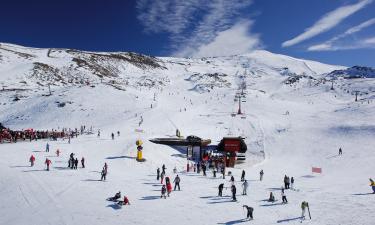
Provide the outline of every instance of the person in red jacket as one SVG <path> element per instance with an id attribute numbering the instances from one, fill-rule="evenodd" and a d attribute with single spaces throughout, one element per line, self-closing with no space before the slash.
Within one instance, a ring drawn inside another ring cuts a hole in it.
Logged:
<path id="1" fill-rule="evenodd" d="M 51 160 L 50 160 L 47 158 L 46 157 L 45 163 L 47 166 L 47 171 L 49 171 L 49 167 L 51 163 L 52 164 Z"/>
<path id="2" fill-rule="evenodd" d="M 128 196 L 124 196 L 123 206 L 124 205 L 130 205 L 130 203 L 127 197 Z"/>
<path id="3" fill-rule="evenodd" d="M 169 197 L 172 190 L 172 186 L 169 180 L 169 177 L 166 177 L 166 181 L 167 193 L 168 198 Z"/>
<path id="4" fill-rule="evenodd" d="M 31 162 L 31 167 L 33 167 L 34 166 L 35 158 L 32 154 L 29 160 L 30 164 Z"/>

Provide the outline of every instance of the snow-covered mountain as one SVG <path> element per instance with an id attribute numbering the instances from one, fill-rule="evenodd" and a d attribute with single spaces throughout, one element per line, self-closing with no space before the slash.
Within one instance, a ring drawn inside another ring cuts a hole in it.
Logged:
<path id="1" fill-rule="evenodd" d="M 375 79 L 365 73 L 353 80 L 340 76 L 351 68 L 298 59 L 261 50 L 242 55 L 222 57 L 196 58 L 153 57 L 132 53 L 102 53 L 62 49 L 37 49 L 8 44 L 0 44 L 0 123 L 12 129 L 34 128 L 39 129 L 93 127 L 95 134 L 78 136 L 68 144 L 67 140 L 50 141 L 51 152 L 44 152 L 47 140 L 0 144 L 0 224 L 20 225 L 69 224 L 190 224 L 298 224 L 307 222 L 321 225 L 344 224 L 372 225 L 374 220 L 373 201 L 368 179 L 374 176 L 375 116 Z M 242 136 L 247 144 L 246 161 L 229 170 L 235 175 L 238 203 L 230 200 L 230 188 L 224 189 L 224 197 L 217 197 L 217 187 L 221 182 L 230 187 L 229 178 L 214 177 L 210 170 L 207 177 L 186 171 L 186 151 L 148 142 L 152 137 L 173 137 L 177 128 L 183 136 L 192 135 L 211 139 L 215 145 L 225 136 Z M 167 176 L 174 178 L 172 168 L 177 167 L 181 180 L 181 191 L 173 191 L 168 200 L 160 199 L 160 181 L 156 181 L 156 169 L 163 164 L 167 166 Z M 280 189 L 285 174 L 295 178 L 294 190 L 285 190 L 289 204 L 280 204 Z M 120 190 L 130 199 L 131 205 L 120 208 L 105 199 Z M 67 169 L 67 161 L 72 151 L 78 159 L 85 156 L 87 168 L 75 170 Z M 143 155 L 147 160 L 143 164 L 135 161 L 137 139 L 143 139 Z M 301 220 L 301 201 L 309 201 L 312 220 Z M 247 195 L 241 195 L 242 187 L 239 178 L 243 169 L 250 184 Z M 246 204 L 254 208 L 254 221 L 246 222 L 242 207 Z M 109 170 L 106 182 L 98 181 L 104 162 L 108 162 Z M 51 170 L 45 173 L 44 162 L 46 157 L 52 160 Z M 323 174 L 311 174 L 311 166 L 322 168 Z M 271 191 L 279 201 L 274 203 L 266 202 Z M 36 158 L 35 166 L 30 168 L 28 160 L 32 153 Z M 241 115 L 237 115 L 239 101 L 235 96 L 241 93 Z M 264 169 L 264 181 L 259 181 L 259 170 Z M 111 139 L 111 132 L 121 131 L 121 135 Z M 56 148 L 61 151 L 60 157 L 55 157 Z M 98 129 L 102 132 L 100 137 L 95 136 Z M 340 147 L 344 150 L 342 155 L 337 154 Z"/>

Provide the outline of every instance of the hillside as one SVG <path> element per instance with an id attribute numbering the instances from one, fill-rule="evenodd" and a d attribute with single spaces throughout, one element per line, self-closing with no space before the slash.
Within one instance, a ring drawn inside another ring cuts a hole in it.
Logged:
<path id="1" fill-rule="evenodd" d="M 367 179 L 373 176 L 375 121 L 375 79 L 364 75 L 353 80 L 332 76 L 331 72 L 348 68 L 284 56 L 261 50 L 243 55 L 207 58 L 152 57 L 133 53 L 100 53 L 63 49 L 38 49 L 6 44 L 0 44 L 0 123 L 12 129 L 45 129 L 78 128 L 82 125 L 93 127 L 94 133 L 73 138 L 69 145 L 66 139 L 50 142 L 51 152 L 44 152 L 46 140 L 0 144 L 0 164 L 1 188 L 0 224 L 213 224 L 300 224 L 301 203 L 304 199 L 310 203 L 312 219 L 303 222 L 322 225 L 341 224 L 371 225 L 374 219 L 373 210 L 373 197 Z M 230 200 L 230 188 L 224 190 L 224 198 L 217 197 L 217 186 L 222 183 L 229 187 L 229 179 L 213 178 L 211 170 L 207 177 L 184 171 L 186 163 L 185 153 L 167 146 L 157 145 L 147 141 L 151 138 L 173 136 L 177 128 L 186 136 L 191 134 L 210 139 L 216 145 L 224 136 L 243 136 L 248 147 L 246 162 L 230 170 L 235 174 L 238 203 Z M 181 191 L 174 191 L 167 200 L 160 199 L 160 185 L 156 178 L 156 169 L 163 164 L 167 166 L 167 176 L 174 177 L 172 170 L 176 166 L 181 177 Z M 288 204 L 280 205 L 280 191 L 284 175 L 292 176 L 296 179 L 295 190 L 287 190 Z M 120 209 L 105 199 L 120 190 L 129 197 L 131 204 Z M 70 152 L 86 159 L 86 168 L 75 170 L 66 169 Z M 238 109 L 238 103 L 233 100 L 240 88 L 244 88 L 246 99 L 242 104 L 243 115 L 232 116 Z M 242 197 L 239 177 L 243 168 L 250 183 L 248 195 Z M 135 162 L 137 138 L 145 141 L 143 152 L 146 162 Z M 254 221 L 244 221 L 243 204 L 254 207 Z M 110 166 L 106 182 L 98 181 L 104 161 Z M 45 172 L 43 163 L 47 156 L 53 161 L 51 171 Z M 32 153 L 37 158 L 35 167 L 30 169 L 28 159 Z M 273 204 L 266 201 L 271 190 L 279 201 Z M 311 174 L 311 166 L 322 167 L 323 174 Z M 121 135 L 111 141 L 110 133 L 120 131 Z M 258 179 L 261 168 L 265 173 L 264 182 Z M 60 158 L 54 155 L 57 148 L 62 152 Z M 344 153 L 339 157 L 336 152 L 341 147 Z M 101 138 L 95 135 L 100 128 Z M 355 92 L 359 96 L 355 102 Z"/>

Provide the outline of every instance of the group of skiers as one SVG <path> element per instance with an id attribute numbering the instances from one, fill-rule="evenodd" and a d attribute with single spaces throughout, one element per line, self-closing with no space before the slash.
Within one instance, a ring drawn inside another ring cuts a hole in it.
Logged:
<path id="1" fill-rule="evenodd" d="M 122 205 L 130 205 L 130 202 L 127 196 L 124 195 L 123 201 L 119 200 L 120 198 L 121 200 L 121 192 L 119 192 L 121 191 L 117 192 L 114 196 L 107 199 L 109 201 L 117 202 L 117 204 Z"/>
<path id="2" fill-rule="evenodd" d="M 293 177 L 289 178 L 286 174 L 284 177 L 284 188 L 287 189 L 293 189 L 294 182 L 294 178 Z"/>
<path id="3" fill-rule="evenodd" d="M 79 162 L 78 158 L 74 158 L 74 153 L 72 153 L 71 152 L 70 157 L 68 161 L 68 167 L 72 169 L 76 169 L 78 168 L 78 164 Z M 80 161 L 81 161 L 81 164 L 82 168 L 85 168 L 85 159 L 83 156 Z"/>
<path id="4" fill-rule="evenodd" d="M 169 176 L 165 177 L 166 172 L 166 168 L 164 163 L 162 166 L 162 170 L 160 173 L 160 168 L 157 168 L 157 180 L 161 179 L 160 180 L 162 185 L 161 192 L 161 198 L 163 198 L 164 196 L 165 200 L 167 196 L 170 197 L 170 193 L 172 192 L 172 187 Z M 178 174 L 175 178 L 173 182 L 174 183 L 175 183 L 174 190 L 175 192 L 178 187 L 179 192 L 181 190 L 180 186 L 180 182 L 181 180 Z M 173 172 L 176 173 L 177 171 L 176 167 L 175 169 L 174 167 Z M 163 184 L 164 182 L 164 176 L 165 178 L 165 184 Z"/>

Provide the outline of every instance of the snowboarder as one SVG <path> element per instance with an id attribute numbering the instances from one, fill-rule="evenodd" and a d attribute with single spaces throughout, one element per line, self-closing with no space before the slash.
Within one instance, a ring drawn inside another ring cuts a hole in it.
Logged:
<path id="1" fill-rule="evenodd" d="M 61 150 L 57 149 L 56 152 L 57 157 L 59 157 L 60 151 Z"/>
<path id="2" fill-rule="evenodd" d="M 242 185 L 243 189 L 243 195 L 247 195 L 247 191 L 248 185 L 247 179 L 246 181 L 245 179 Z"/>
<path id="3" fill-rule="evenodd" d="M 104 180 L 105 182 L 106 178 L 107 172 L 103 167 L 101 174 L 101 181 L 103 181 Z"/>
<path id="4" fill-rule="evenodd" d="M 78 158 L 77 157 L 74 161 L 74 169 L 77 169 L 79 161 L 78 162 Z"/>
<path id="5" fill-rule="evenodd" d="M 309 206 L 308 202 L 304 201 L 301 203 L 302 214 L 301 217 L 303 219 L 305 219 L 305 215 L 306 207 L 309 211 Z"/>
<path id="6" fill-rule="evenodd" d="M 233 184 L 231 187 L 232 197 L 233 201 L 237 201 L 236 196 L 236 186 Z"/>
<path id="7" fill-rule="evenodd" d="M 161 191 L 161 198 L 163 198 L 163 196 L 166 200 L 166 187 L 167 186 L 163 185 Z"/>
<path id="8" fill-rule="evenodd" d="M 160 176 L 160 168 L 157 168 L 157 180 L 159 180 Z"/>
<path id="9" fill-rule="evenodd" d="M 288 203 L 285 193 L 283 187 L 281 190 L 282 201 L 284 204 Z"/>
<path id="10" fill-rule="evenodd" d="M 113 141 L 114 139 L 114 133 L 111 133 L 111 137 Z"/>
<path id="11" fill-rule="evenodd" d="M 46 152 L 49 152 L 49 147 L 50 147 L 48 142 L 47 141 L 46 148 Z"/>
<path id="12" fill-rule="evenodd" d="M 52 164 L 51 160 L 50 160 L 47 158 L 46 157 L 45 163 L 47 167 L 47 169 L 45 170 L 49 171 L 49 167 L 51 163 Z"/>
<path id="13" fill-rule="evenodd" d="M 32 164 L 29 166 L 33 167 L 34 166 L 35 158 L 32 154 L 29 160 L 29 162 Z"/>
<path id="14" fill-rule="evenodd" d="M 275 198 L 272 192 L 270 192 L 270 195 L 268 201 L 271 202 L 275 202 Z"/>
<path id="15" fill-rule="evenodd" d="M 222 197 L 222 191 L 224 187 L 224 183 L 221 183 L 218 187 L 219 192 L 218 190 L 218 196 Z"/>
<path id="16" fill-rule="evenodd" d="M 173 182 L 175 183 L 174 190 L 175 192 L 177 186 L 179 191 L 180 191 L 180 177 L 177 175 L 174 180 Z"/>
<path id="17" fill-rule="evenodd" d="M 244 181 L 245 179 L 245 170 L 242 170 L 241 181 Z"/>
<path id="18" fill-rule="evenodd" d="M 260 172 L 260 181 L 262 181 L 264 173 L 262 169 Z"/>
<path id="19" fill-rule="evenodd" d="M 374 179 L 373 181 L 370 177 L 369 181 L 370 179 L 370 185 L 372 188 L 373 194 L 375 194 L 375 184 Z"/>
<path id="20" fill-rule="evenodd" d="M 247 219 L 253 219 L 253 211 L 254 209 L 253 208 L 246 205 L 243 205 L 243 207 L 247 209 Z"/>
<path id="21" fill-rule="evenodd" d="M 82 157 L 81 162 L 82 168 L 85 168 L 85 161 L 84 157 Z"/>
<path id="22" fill-rule="evenodd" d="M 339 151 L 339 155 L 342 155 L 342 148 L 340 146 Z"/>

